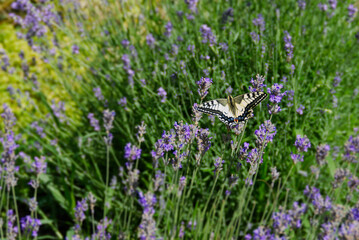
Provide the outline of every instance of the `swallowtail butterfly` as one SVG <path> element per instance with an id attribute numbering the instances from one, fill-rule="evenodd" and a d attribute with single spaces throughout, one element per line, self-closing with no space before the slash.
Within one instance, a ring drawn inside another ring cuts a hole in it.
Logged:
<path id="1" fill-rule="evenodd" d="M 240 122 L 245 121 L 252 117 L 253 117 L 253 109 L 262 101 L 267 97 L 267 94 L 263 92 L 253 92 L 237 96 L 233 98 L 232 96 L 228 96 L 227 99 L 217 99 L 205 102 L 198 106 L 198 110 L 205 113 L 212 115 L 218 116 L 219 119 L 229 127 L 232 127 Z"/>

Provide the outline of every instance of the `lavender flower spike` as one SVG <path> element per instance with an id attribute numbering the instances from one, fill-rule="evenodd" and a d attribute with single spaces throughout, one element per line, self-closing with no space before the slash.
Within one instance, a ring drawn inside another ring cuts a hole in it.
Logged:
<path id="1" fill-rule="evenodd" d="M 284 46 L 285 49 L 287 53 L 287 61 L 289 62 L 293 57 L 293 51 L 294 47 L 292 43 L 292 38 L 289 34 L 288 31 L 284 31 L 284 37 L 283 37 L 285 45 Z"/>
<path id="2" fill-rule="evenodd" d="M 305 134 L 303 138 L 299 135 L 297 135 L 297 138 L 294 145 L 296 146 L 299 152 L 306 152 L 309 150 L 307 149 L 311 147 L 311 145 L 310 140 L 308 139 L 306 135 Z"/>
<path id="3" fill-rule="evenodd" d="M 201 99 L 205 99 L 203 98 L 208 94 L 208 90 L 212 84 L 213 83 L 212 79 L 208 78 L 203 78 L 203 77 L 198 81 L 196 82 L 199 87 L 198 90 L 199 96 L 200 94 Z"/>
<path id="4" fill-rule="evenodd" d="M 267 89 L 267 90 L 270 95 L 269 101 L 273 103 L 280 103 L 284 95 L 285 97 L 286 93 L 286 92 L 281 93 L 281 88 L 282 90 L 283 86 L 282 84 L 275 83 L 272 87 Z"/>
<path id="5" fill-rule="evenodd" d="M 200 29 L 200 30 L 202 37 L 202 43 L 207 43 L 207 41 L 210 45 L 211 46 L 215 44 L 216 44 L 216 38 L 213 34 L 211 28 L 206 25 L 202 25 Z"/>
<path id="6" fill-rule="evenodd" d="M 106 132 L 109 132 L 113 127 L 113 123 L 115 115 L 115 112 L 113 111 L 109 111 L 111 110 L 107 109 L 103 111 L 103 115 L 104 127 L 106 130 Z"/>
<path id="7" fill-rule="evenodd" d="M 255 79 L 252 78 L 250 82 L 253 86 L 254 87 L 250 86 L 249 85 L 249 89 L 251 92 L 262 91 L 263 91 L 263 87 L 267 87 L 265 86 L 267 85 L 263 84 L 265 80 L 264 76 L 259 76 L 261 75 L 257 74 Z"/>
<path id="8" fill-rule="evenodd" d="M 164 103 L 166 101 L 167 97 L 167 93 L 161 86 L 158 90 L 158 94 L 161 98 L 162 96 L 161 102 Z"/>

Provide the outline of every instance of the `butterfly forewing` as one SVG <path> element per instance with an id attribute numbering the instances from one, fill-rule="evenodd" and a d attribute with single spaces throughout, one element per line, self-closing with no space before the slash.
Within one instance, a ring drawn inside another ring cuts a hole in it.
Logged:
<path id="1" fill-rule="evenodd" d="M 253 93 L 249 93 L 237 96 L 233 99 L 235 100 L 238 111 L 238 115 L 237 116 L 239 121 L 242 121 L 247 120 L 249 115 L 253 112 L 253 108 L 255 107 L 262 101 L 267 97 L 267 94 L 263 92 L 251 92 Z"/>

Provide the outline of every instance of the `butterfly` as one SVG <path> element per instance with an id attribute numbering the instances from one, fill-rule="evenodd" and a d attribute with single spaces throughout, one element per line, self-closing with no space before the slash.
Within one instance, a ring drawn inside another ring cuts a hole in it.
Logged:
<path id="1" fill-rule="evenodd" d="M 253 116 L 253 109 L 261 102 L 267 97 L 267 94 L 263 92 L 251 92 L 253 93 L 248 93 L 234 97 L 228 95 L 227 99 L 221 98 L 223 99 L 217 99 L 205 102 L 198 106 L 198 111 L 212 115 L 216 116 L 224 123 L 229 127 L 235 126 L 240 122 L 246 121 Z"/>

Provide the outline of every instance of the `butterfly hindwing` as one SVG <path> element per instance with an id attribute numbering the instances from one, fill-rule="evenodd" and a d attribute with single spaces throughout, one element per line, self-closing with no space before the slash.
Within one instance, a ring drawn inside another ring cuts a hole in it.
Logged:
<path id="1" fill-rule="evenodd" d="M 234 117 L 232 113 L 230 112 L 229 107 L 227 103 L 227 99 L 217 99 L 209 101 L 202 103 L 199 107 L 198 105 L 198 110 L 205 113 L 216 116 L 224 123 L 227 125 L 232 125 L 234 122 Z"/>

